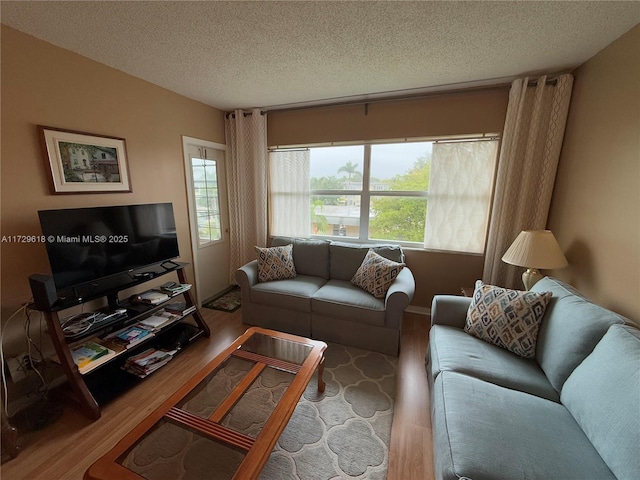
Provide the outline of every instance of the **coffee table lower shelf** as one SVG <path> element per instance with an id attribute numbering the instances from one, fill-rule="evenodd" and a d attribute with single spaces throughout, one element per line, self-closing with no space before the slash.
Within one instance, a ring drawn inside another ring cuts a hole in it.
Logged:
<path id="1" fill-rule="evenodd" d="M 185 480 L 199 477 L 197 473 L 207 471 L 212 479 L 253 479 L 258 477 L 317 368 L 318 372 L 318 390 L 322 392 L 325 386 L 322 377 L 326 343 L 288 334 L 254 327 L 249 329 L 127 435 L 111 450 L 89 468 L 85 474 L 85 480 L 132 479 L 154 480 L 167 477 L 168 472 L 176 471 L 173 477 Z M 280 397 L 272 403 L 263 399 Z"/>

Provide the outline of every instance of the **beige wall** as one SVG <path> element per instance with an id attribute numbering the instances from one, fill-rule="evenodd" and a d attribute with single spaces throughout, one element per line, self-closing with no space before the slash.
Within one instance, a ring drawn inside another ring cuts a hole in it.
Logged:
<path id="1" fill-rule="evenodd" d="M 636 26 L 577 69 L 569 115 L 548 224 L 566 253 L 570 266 L 553 274 L 569 282 L 593 300 L 640 323 L 640 49 L 640 26 Z"/>
<path id="2" fill-rule="evenodd" d="M 1 151 L 1 235 L 40 234 L 37 210 L 138 203 L 173 202 L 176 218 L 181 256 L 184 261 L 191 262 L 191 252 L 181 134 L 224 144 L 224 114 L 220 111 L 12 29 L 2 26 L 1 59 L 2 74 Z M 36 128 L 37 124 L 126 138 L 133 193 L 109 194 L 51 195 Z M 1 300 L 3 320 L 31 295 L 27 278 L 32 273 L 50 272 L 44 245 L 1 243 Z M 22 320 L 16 320 L 15 325 L 22 325 Z"/>
<path id="3" fill-rule="evenodd" d="M 508 88 L 460 93 L 436 94 L 418 99 L 370 104 L 366 113 L 364 105 L 356 105 L 337 107 L 327 107 L 268 113 L 268 142 L 270 146 L 401 138 L 481 133 L 486 132 L 502 132 L 508 100 Z M 475 280 L 482 277 L 484 256 L 431 252 L 415 249 L 406 251 L 407 263 L 416 278 L 416 292 L 412 306 L 429 308 L 433 295 L 441 293 L 459 294 L 461 286 L 473 286 Z"/>

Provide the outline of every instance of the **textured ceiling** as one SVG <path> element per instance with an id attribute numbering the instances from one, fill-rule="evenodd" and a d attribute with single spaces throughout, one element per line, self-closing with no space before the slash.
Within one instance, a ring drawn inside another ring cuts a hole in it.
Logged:
<path id="1" fill-rule="evenodd" d="M 520 1 L 498 2 L 377 2 L 367 1 L 345 2 L 311 1 L 300 2 L 182 1 L 12 2 L 2 1 L 1 19 L 4 24 L 186 96 L 225 110 L 318 102 L 340 98 L 375 98 L 376 94 L 413 93 L 445 86 L 449 88 L 475 84 L 503 82 L 528 73 L 555 72 L 573 69 L 640 22 L 640 2 L 538 2 Z"/>

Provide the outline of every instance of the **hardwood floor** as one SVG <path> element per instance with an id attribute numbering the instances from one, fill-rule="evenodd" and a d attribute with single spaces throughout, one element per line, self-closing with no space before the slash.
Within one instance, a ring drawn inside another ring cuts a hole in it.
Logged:
<path id="1" fill-rule="evenodd" d="M 66 403 L 62 418 L 45 429 L 20 437 L 21 452 L 18 457 L 0 466 L 1 479 L 6 480 L 81 480 L 86 469 L 195 373 L 245 331 L 247 326 L 242 324 L 240 310 L 230 314 L 202 308 L 203 314 L 211 329 L 211 338 L 199 340 L 171 361 L 168 368 L 159 371 L 134 388 L 103 407 L 101 418 L 93 423 L 71 404 Z M 431 429 L 428 385 L 424 364 L 428 332 L 428 317 L 405 312 L 397 381 L 396 403 L 391 435 L 388 480 L 433 480 Z"/>

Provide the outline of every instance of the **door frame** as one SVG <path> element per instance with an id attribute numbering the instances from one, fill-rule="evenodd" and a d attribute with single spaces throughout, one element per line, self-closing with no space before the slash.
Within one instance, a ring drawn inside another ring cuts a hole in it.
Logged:
<path id="1" fill-rule="evenodd" d="M 196 138 L 182 135 L 183 154 L 186 183 L 186 189 L 191 241 L 191 248 L 195 281 L 199 281 L 199 271 L 198 252 L 201 247 L 198 242 L 197 225 L 195 203 L 193 192 L 193 177 L 191 161 L 188 150 L 189 146 L 204 147 L 219 150 L 226 152 L 227 145 Z M 203 297 L 196 283 L 196 303 L 198 307 L 202 307 Z M 225 234 L 229 227 L 221 225 L 222 229 L 222 243 L 226 242 Z M 224 185 L 224 191 L 226 196 L 226 185 Z M 226 168 L 225 170 L 225 180 L 226 178 Z M 220 206 L 222 209 L 222 201 Z"/>

